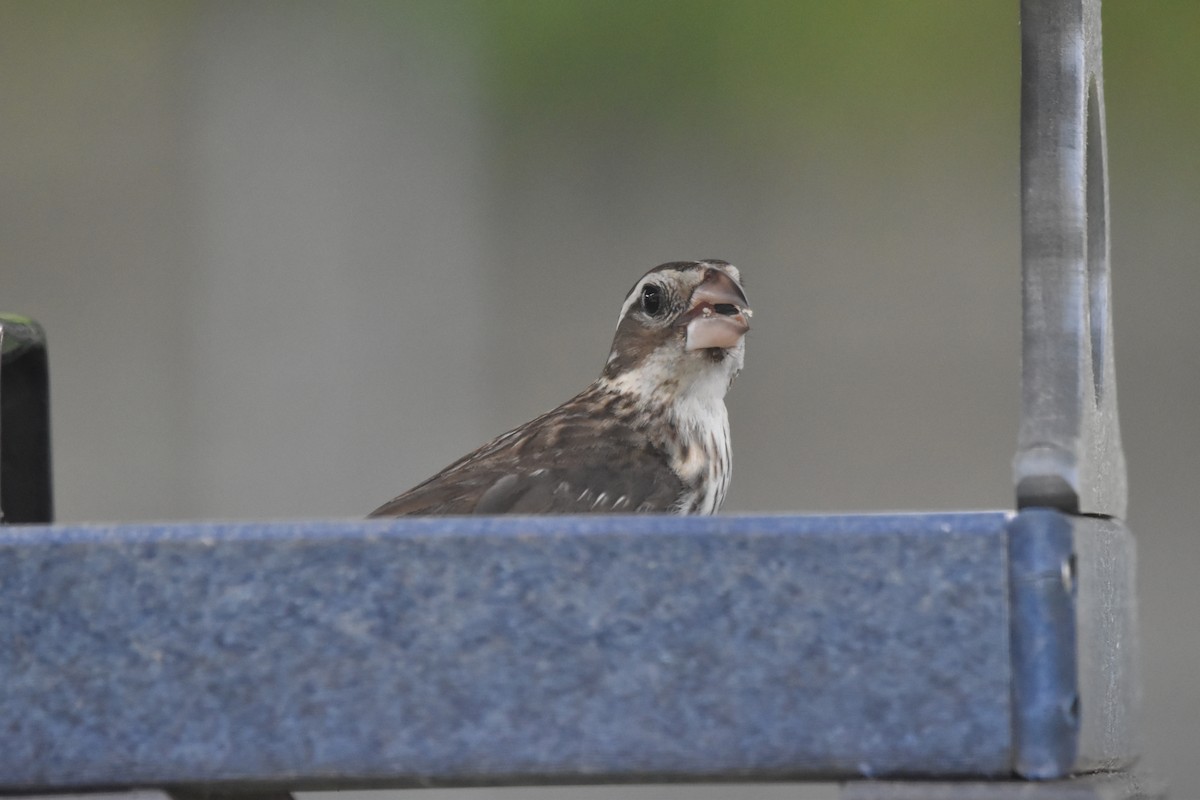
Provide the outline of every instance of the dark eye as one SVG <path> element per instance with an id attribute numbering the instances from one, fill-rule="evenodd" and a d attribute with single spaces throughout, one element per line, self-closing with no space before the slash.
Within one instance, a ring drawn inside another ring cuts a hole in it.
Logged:
<path id="1" fill-rule="evenodd" d="M 644 311 L 651 316 L 657 316 L 661 311 L 663 307 L 662 298 L 662 290 L 660 286 L 653 284 L 648 284 L 642 288 L 641 300 L 641 304 Z"/>

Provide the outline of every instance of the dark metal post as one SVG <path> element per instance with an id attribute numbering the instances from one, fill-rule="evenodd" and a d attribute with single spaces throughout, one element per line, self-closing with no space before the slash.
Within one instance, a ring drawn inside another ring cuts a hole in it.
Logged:
<path id="1" fill-rule="evenodd" d="M 48 365 L 44 332 L 35 321 L 18 315 L 0 314 L 0 520 L 4 523 L 49 523 L 53 518 L 50 442 Z"/>
<path id="2" fill-rule="evenodd" d="M 1127 501 L 1126 471 L 1119 430 L 1112 346 L 1107 182 L 1101 47 L 1100 0 L 1022 0 L 1022 129 L 1021 140 L 1023 303 L 1022 417 L 1014 473 L 1018 508 L 1045 506 L 1072 513 L 1124 518 Z"/>

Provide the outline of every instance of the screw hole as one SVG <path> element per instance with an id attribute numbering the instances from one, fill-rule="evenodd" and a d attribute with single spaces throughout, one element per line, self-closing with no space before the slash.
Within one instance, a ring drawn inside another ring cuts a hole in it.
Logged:
<path id="1" fill-rule="evenodd" d="M 1080 718 L 1080 700 L 1078 694 L 1074 694 L 1068 702 L 1064 702 L 1062 710 L 1067 721 L 1073 725 L 1077 725 Z"/>
<path id="2" fill-rule="evenodd" d="M 1077 568 L 1077 558 L 1075 554 L 1071 554 L 1070 557 L 1063 561 L 1061 567 L 1061 577 L 1064 588 L 1070 593 L 1074 593 L 1076 588 Z"/>

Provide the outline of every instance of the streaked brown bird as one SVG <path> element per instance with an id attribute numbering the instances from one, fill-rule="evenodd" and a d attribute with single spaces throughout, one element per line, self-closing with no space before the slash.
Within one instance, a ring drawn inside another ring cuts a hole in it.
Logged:
<path id="1" fill-rule="evenodd" d="M 670 262 L 652 269 L 635 284 L 624 301 L 612 347 L 601 377 L 574 398 L 468 454 L 420 484 L 372 512 L 371 517 L 449 514 L 639 513 L 656 512 L 714 514 L 720 507 L 728 489 L 731 467 L 729 427 L 724 395 L 742 366 L 750 313 L 737 268 L 722 260 Z"/>

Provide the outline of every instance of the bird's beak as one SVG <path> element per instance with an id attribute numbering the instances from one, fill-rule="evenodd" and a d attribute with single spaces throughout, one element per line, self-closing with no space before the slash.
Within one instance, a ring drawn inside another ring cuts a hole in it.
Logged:
<path id="1" fill-rule="evenodd" d="M 679 324 L 686 326 L 686 350 L 717 348 L 725 349 L 735 347 L 750 327 L 748 319 L 752 314 L 744 294 L 736 282 L 727 273 L 710 267 L 707 271 L 704 281 L 694 290 L 691 299 L 691 308 L 679 319 Z"/>

